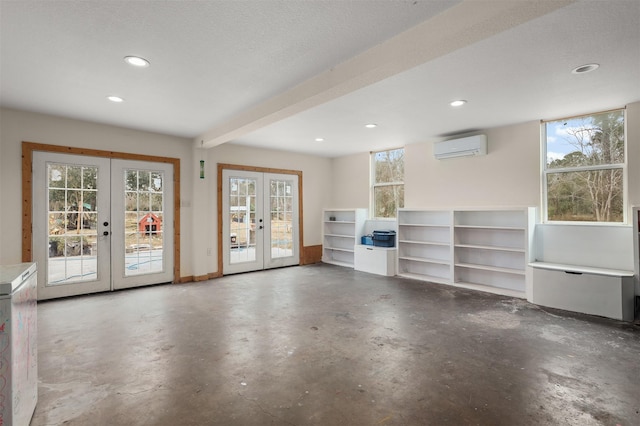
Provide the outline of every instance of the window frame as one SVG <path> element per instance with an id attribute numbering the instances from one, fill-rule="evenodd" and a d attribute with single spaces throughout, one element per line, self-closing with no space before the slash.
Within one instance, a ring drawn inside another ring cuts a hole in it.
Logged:
<path id="1" fill-rule="evenodd" d="M 375 192 L 376 188 L 391 186 L 402 186 L 403 190 L 403 206 L 404 204 L 404 184 L 405 186 L 404 177 L 404 157 L 406 150 L 404 146 L 396 147 L 374 151 L 370 151 L 370 159 L 369 163 L 370 173 L 370 195 L 369 199 L 370 209 L 370 218 L 376 220 L 386 220 L 393 221 L 397 219 L 397 206 L 396 211 L 393 217 L 380 217 L 376 216 L 376 205 Z M 384 182 L 378 183 L 376 181 L 376 154 L 391 151 L 395 151 L 398 150 L 403 150 L 403 181 Z"/>
<path id="2" fill-rule="evenodd" d="M 568 225 L 607 226 L 629 226 L 628 185 L 628 128 L 627 111 L 626 107 L 618 108 L 553 119 L 541 120 L 541 202 L 542 211 L 540 216 L 543 223 L 549 224 Z M 547 135 L 547 123 L 584 117 L 588 117 L 613 112 L 621 112 L 623 116 L 624 146 L 624 161 L 620 163 L 603 164 L 571 167 L 551 168 L 547 167 L 548 140 Z M 550 220 L 548 216 L 548 176 L 553 174 L 605 170 L 616 170 L 614 169 L 622 170 L 622 221 L 618 222 L 592 221 L 570 221 Z"/>

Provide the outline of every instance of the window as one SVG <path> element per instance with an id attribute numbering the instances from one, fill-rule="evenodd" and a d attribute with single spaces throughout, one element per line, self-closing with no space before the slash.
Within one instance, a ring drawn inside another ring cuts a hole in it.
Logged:
<path id="1" fill-rule="evenodd" d="M 372 152 L 371 156 L 372 160 L 372 202 L 374 217 L 379 218 L 395 218 L 397 208 L 404 207 L 404 148 L 401 148 L 377 152 Z"/>
<path id="2" fill-rule="evenodd" d="M 623 223 L 625 219 L 625 181 L 626 177 L 625 144 L 625 110 L 617 110 L 595 114 L 546 122 L 543 123 L 545 155 L 546 159 L 543 173 L 547 221 L 573 221 Z"/>

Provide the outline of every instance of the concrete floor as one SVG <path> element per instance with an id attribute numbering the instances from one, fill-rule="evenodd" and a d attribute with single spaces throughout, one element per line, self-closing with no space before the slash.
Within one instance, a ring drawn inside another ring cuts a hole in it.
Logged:
<path id="1" fill-rule="evenodd" d="M 231 276 L 208 282 L 160 286 L 40 303 L 39 308 L 39 401 L 31 425 L 128 425 L 568 425 L 640 425 L 640 326 L 632 324 L 541 308 L 516 299 L 404 279 L 375 276 L 339 267 L 320 264 Z"/>

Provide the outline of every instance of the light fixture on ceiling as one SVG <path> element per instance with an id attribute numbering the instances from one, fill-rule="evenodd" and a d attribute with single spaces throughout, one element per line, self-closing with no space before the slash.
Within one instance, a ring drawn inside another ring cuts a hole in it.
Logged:
<path id="1" fill-rule="evenodd" d="M 120 103 L 124 101 L 123 97 L 115 96 L 111 95 L 113 96 L 108 96 L 107 99 L 112 102 L 116 103 Z"/>
<path id="2" fill-rule="evenodd" d="M 377 127 L 377 124 L 371 123 L 365 125 L 366 128 L 372 129 Z"/>
<path id="3" fill-rule="evenodd" d="M 450 106 L 454 107 L 458 107 L 463 105 L 467 103 L 467 101 L 465 100 L 455 100 L 450 102 Z"/>
<path id="4" fill-rule="evenodd" d="M 124 59 L 126 63 L 127 63 L 133 66 L 143 68 L 143 67 L 147 67 L 151 64 L 150 63 L 149 61 L 141 57 L 135 56 L 126 56 Z"/>
<path id="5" fill-rule="evenodd" d="M 577 67 L 572 70 L 572 74 L 582 74 L 590 72 L 595 70 L 599 68 L 599 64 L 593 63 L 588 64 L 582 65 Z"/>
<path id="6" fill-rule="evenodd" d="M 315 141 L 318 142 L 323 142 L 324 140 L 324 138 L 322 138 L 318 137 L 320 138 L 315 138 Z"/>

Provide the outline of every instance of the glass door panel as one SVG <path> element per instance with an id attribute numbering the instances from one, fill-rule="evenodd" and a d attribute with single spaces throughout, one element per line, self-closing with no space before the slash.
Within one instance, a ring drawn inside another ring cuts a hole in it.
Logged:
<path id="1" fill-rule="evenodd" d="M 33 247 L 34 258 L 38 264 L 44 266 L 38 268 L 39 300 L 107 290 L 110 288 L 109 249 L 109 183 L 110 177 L 109 160 L 63 154 L 35 152 L 33 159 Z"/>
<path id="2" fill-rule="evenodd" d="M 145 170 L 126 169 L 124 173 L 125 183 L 124 237 L 125 243 L 125 266 L 124 273 L 126 277 L 135 275 L 162 272 L 164 267 L 163 258 L 163 187 L 164 173 Z"/>
<path id="3" fill-rule="evenodd" d="M 267 237 L 265 241 L 265 268 L 295 265 L 299 264 L 298 229 L 298 190 L 297 186 L 298 180 L 297 175 L 281 174 L 265 174 L 265 195 L 269 197 L 268 205 L 269 210 L 265 216 L 271 218 L 265 229 Z"/>
<path id="4" fill-rule="evenodd" d="M 173 192 L 173 166 L 165 163 L 154 163 L 125 160 L 112 160 L 112 213 L 114 220 L 114 233 L 112 239 L 112 245 L 114 276 L 114 288 L 127 288 L 136 286 L 169 282 L 173 281 L 173 212 L 172 208 Z"/>
<path id="5" fill-rule="evenodd" d="M 48 231 L 48 246 L 49 250 L 47 270 L 48 272 L 47 285 L 56 285 L 84 281 L 95 281 L 97 277 L 97 241 L 96 184 L 98 172 L 98 166 L 74 166 L 65 164 L 47 163 L 49 216 Z"/>
<path id="6" fill-rule="evenodd" d="M 261 173 L 224 170 L 223 175 L 224 180 L 223 189 L 223 235 L 228 236 L 223 239 L 223 260 L 225 273 L 235 273 L 263 269 L 262 238 L 263 232 L 262 199 L 258 197 L 258 192 L 261 188 L 262 182 Z"/>

